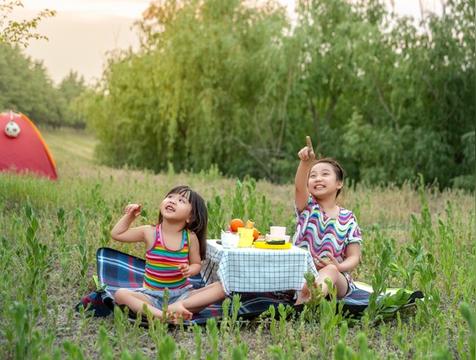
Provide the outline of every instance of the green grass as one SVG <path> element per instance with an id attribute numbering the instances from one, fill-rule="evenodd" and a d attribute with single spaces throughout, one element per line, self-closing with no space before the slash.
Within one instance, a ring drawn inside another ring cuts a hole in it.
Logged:
<path id="1" fill-rule="evenodd" d="M 85 136 L 82 132 L 78 134 L 73 130 L 67 129 L 62 129 L 55 131 L 48 131 L 43 135 L 46 135 L 46 139 L 50 149 L 54 152 L 55 155 L 60 155 L 60 159 L 65 159 L 67 160 L 72 158 L 79 159 L 89 162 L 93 162 L 94 156 L 94 149 L 96 142 L 94 138 L 90 136 Z"/>
<path id="2" fill-rule="evenodd" d="M 0 272 L 3 278 L 0 282 L 0 358 L 124 358 L 237 358 L 285 359 L 308 358 L 359 359 L 364 358 L 448 358 L 475 359 L 476 328 L 475 301 L 476 296 L 475 203 L 474 194 L 451 190 L 440 191 L 411 184 L 398 188 L 389 187 L 367 188 L 359 185 L 347 190 L 342 204 L 357 213 L 364 237 L 362 263 L 354 274 L 357 279 L 373 284 L 376 288 L 384 286 L 400 286 L 424 291 L 428 298 L 413 310 L 383 321 L 378 307 L 372 308 L 360 322 L 347 322 L 329 306 L 323 305 L 298 318 L 285 321 L 267 318 L 239 326 L 232 320 L 219 324 L 212 321 L 205 327 L 168 330 L 159 323 L 147 330 L 128 323 L 120 312 L 109 318 L 91 318 L 75 312 L 73 308 L 82 296 L 94 288 L 95 250 L 106 245 L 140 256 L 144 251 L 140 245 L 126 245 L 111 241 L 108 232 L 128 201 L 138 201 L 144 205 L 145 213 L 141 223 L 156 222 L 158 205 L 167 190 L 180 183 L 190 184 L 209 201 L 210 221 L 209 233 L 213 238 L 231 217 L 238 215 L 254 219 L 259 229 L 265 232 L 270 223 L 293 227 L 293 186 L 249 180 L 240 182 L 220 176 L 216 170 L 197 174 L 161 174 L 123 169 L 113 169 L 95 164 L 93 152 L 94 138 L 82 132 L 48 130 L 44 134 L 58 166 L 59 181 L 53 182 L 32 177 L 0 173 Z"/>

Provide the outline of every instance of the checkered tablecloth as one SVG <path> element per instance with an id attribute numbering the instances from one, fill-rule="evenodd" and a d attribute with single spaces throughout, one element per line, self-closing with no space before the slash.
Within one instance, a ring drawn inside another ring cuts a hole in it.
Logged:
<path id="1" fill-rule="evenodd" d="M 215 272 L 222 284 L 226 293 L 237 292 L 262 292 L 292 290 L 300 290 L 304 284 L 304 276 L 305 272 L 312 272 L 317 278 L 318 274 L 311 256 L 307 251 L 294 246 L 288 250 L 274 250 L 251 248 L 245 248 L 225 249 L 214 240 L 207 240 L 207 257 L 209 261 L 202 273 L 206 280 L 213 279 Z"/>

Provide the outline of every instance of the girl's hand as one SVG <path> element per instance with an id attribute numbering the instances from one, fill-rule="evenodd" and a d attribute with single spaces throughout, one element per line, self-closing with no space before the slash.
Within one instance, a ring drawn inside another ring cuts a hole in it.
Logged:
<path id="1" fill-rule="evenodd" d="M 326 264 L 321 260 L 317 258 L 314 258 L 313 260 L 315 265 L 318 271 L 319 270 L 320 270 L 326 266 L 328 264 Z"/>
<path id="2" fill-rule="evenodd" d="M 137 218 L 141 213 L 142 205 L 140 204 L 129 204 L 125 207 L 124 212 L 124 214 L 131 216 L 129 217 Z"/>
<path id="3" fill-rule="evenodd" d="M 318 270 L 322 269 L 323 268 L 328 265 L 332 264 L 336 266 L 336 267 L 340 272 L 340 265 L 333 255 L 329 254 L 326 255 L 326 256 L 314 259 L 315 264 Z"/>
<path id="4" fill-rule="evenodd" d="M 306 162 L 315 160 L 316 158 L 311 140 L 309 136 L 306 136 L 306 139 L 307 145 L 301 149 L 298 153 L 298 156 L 301 161 L 305 161 Z"/>
<path id="5" fill-rule="evenodd" d="M 179 268 L 182 273 L 184 277 L 188 277 L 192 276 L 189 264 L 181 264 L 180 263 Z"/>

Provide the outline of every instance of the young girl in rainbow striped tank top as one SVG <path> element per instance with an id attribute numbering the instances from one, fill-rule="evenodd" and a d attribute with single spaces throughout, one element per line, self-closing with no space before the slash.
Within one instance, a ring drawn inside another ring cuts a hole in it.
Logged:
<path id="1" fill-rule="evenodd" d="M 144 242 L 146 246 L 146 262 L 143 287 L 138 289 L 118 289 L 114 296 L 116 304 L 125 305 L 136 313 L 140 313 L 145 305 L 154 316 L 162 318 L 162 311 L 164 292 L 168 290 L 170 304 L 187 297 L 192 287 L 188 278 L 199 273 L 201 268 L 201 259 L 205 258 L 206 248 L 207 210 L 204 201 L 200 195 L 187 186 L 179 186 L 171 189 L 160 205 L 159 222 L 156 226 L 148 225 L 130 228 L 131 224 L 141 214 L 141 204 L 130 204 L 125 207 L 123 216 L 114 227 L 111 232 L 111 236 L 115 240 L 123 242 Z"/>
<path id="2" fill-rule="evenodd" d="M 323 295 L 327 297 L 329 290 L 326 282 L 327 278 L 336 289 L 338 298 L 342 298 L 349 294 L 354 287 L 350 273 L 359 264 L 361 255 L 361 236 L 360 229 L 352 212 L 337 205 L 337 198 L 343 186 L 344 174 L 342 167 L 334 159 L 328 158 L 316 159 L 310 138 L 307 136 L 307 146 L 301 149 L 298 154 L 300 161 L 295 178 L 295 202 L 297 217 L 297 228 L 294 237 L 295 246 L 306 248 L 312 255 L 319 274 L 315 284 L 321 287 Z M 296 304 L 308 301 L 310 294 L 306 284 L 298 297 Z"/>

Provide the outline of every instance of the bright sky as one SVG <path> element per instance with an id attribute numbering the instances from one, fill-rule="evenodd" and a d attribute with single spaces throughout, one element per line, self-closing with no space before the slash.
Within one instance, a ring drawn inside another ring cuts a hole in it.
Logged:
<path id="1" fill-rule="evenodd" d="M 132 28 L 133 23 L 140 18 L 142 13 L 147 7 L 151 0 L 23 0 L 24 8 L 14 12 L 15 17 L 24 18 L 31 18 L 41 10 L 46 8 L 56 10 L 56 16 L 42 21 L 37 31 L 48 37 L 50 41 L 31 41 L 29 46 L 25 51 L 30 57 L 43 61 L 52 79 L 57 83 L 72 69 L 85 77 L 89 84 L 100 78 L 108 51 L 120 48 L 137 47 L 138 43 L 137 33 Z M 420 17 L 420 1 L 426 10 L 439 13 L 441 9 L 441 0 L 393 0 L 396 12 L 416 17 Z M 294 9 L 294 0 L 277 0 L 287 7 L 291 13 Z"/>

